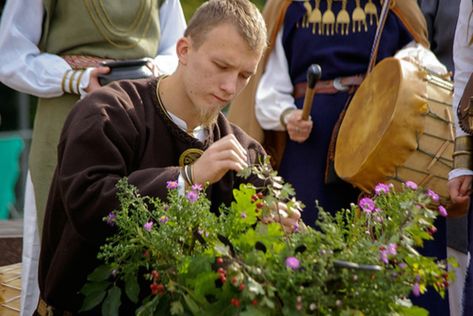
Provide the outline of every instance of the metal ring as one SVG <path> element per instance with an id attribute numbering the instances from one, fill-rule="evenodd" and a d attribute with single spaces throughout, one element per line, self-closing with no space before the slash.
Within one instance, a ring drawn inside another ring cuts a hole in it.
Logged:
<path id="1" fill-rule="evenodd" d="M 333 87 L 339 91 L 345 91 L 349 90 L 349 86 L 345 85 L 341 83 L 341 79 L 342 78 L 338 77 L 334 79 L 333 80 Z"/>

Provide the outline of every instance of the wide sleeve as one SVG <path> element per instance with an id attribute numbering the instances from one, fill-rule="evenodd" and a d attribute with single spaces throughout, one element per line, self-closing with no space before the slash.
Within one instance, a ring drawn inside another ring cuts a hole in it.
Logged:
<path id="1" fill-rule="evenodd" d="M 179 166 L 155 167 L 141 167 L 142 157 L 146 143 L 147 125 L 139 111 L 129 106 L 130 102 L 127 98 L 98 91 L 80 101 L 66 122 L 59 146 L 58 166 L 55 177 L 53 190 L 59 191 L 60 198 L 66 213 L 76 231 L 85 239 L 91 242 L 101 242 L 107 233 L 103 229 L 104 224 L 102 220 L 109 212 L 118 207 L 118 202 L 116 184 L 122 177 L 128 177 L 129 183 L 137 187 L 141 194 L 165 198 L 167 193 L 166 182 L 170 180 L 177 180 L 179 172 Z"/>
<path id="2" fill-rule="evenodd" d="M 40 97 L 54 97 L 62 95 L 61 82 L 64 74 L 70 67 L 62 58 L 56 55 L 40 52 L 38 46 L 41 36 L 43 13 L 43 4 L 41 0 L 27 0 L 21 1 L 15 0 L 11 0 L 6 2 L 0 25 L 0 81 L 11 88 L 19 91 Z"/>
<path id="3" fill-rule="evenodd" d="M 163 4 L 160 10 L 160 21 L 161 35 L 159 49 L 154 60 L 158 68 L 161 73 L 171 73 L 176 69 L 178 60 L 176 53 L 176 43 L 179 38 L 183 36 L 186 27 L 186 23 L 183 11 L 179 0 L 166 0 Z"/>
<path id="4" fill-rule="evenodd" d="M 293 90 L 293 86 L 289 76 L 289 71 L 286 57 L 282 43 L 282 37 L 283 29 L 282 27 L 276 38 L 275 46 L 269 57 L 265 72 L 262 76 L 257 89 L 255 106 L 256 118 L 263 129 L 268 130 L 285 130 L 280 121 L 280 117 L 283 111 L 289 108 L 296 108 L 292 94 Z"/>

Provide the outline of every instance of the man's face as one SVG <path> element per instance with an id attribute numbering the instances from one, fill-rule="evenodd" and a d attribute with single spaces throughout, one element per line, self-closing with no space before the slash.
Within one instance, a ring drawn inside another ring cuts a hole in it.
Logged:
<path id="1" fill-rule="evenodd" d="M 210 124 L 217 116 L 219 111 L 239 94 L 248 82 L 250 78 L 255 72 L 263 51 L 256 52 L 252 50 L 233 25 L 225 23 L 220 25 L 209 32 L 200 47 L 196 48 L 190 39 L 186 39 L 188 46 L 184 54 L 180 55 L 180 60 L 184 67 L 185 90 L 193 109 L 201 118 L 202 124 Z"/>

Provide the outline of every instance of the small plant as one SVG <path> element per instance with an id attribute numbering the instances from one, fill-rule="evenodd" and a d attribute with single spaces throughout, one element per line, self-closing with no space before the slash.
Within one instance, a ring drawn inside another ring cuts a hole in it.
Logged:
<path id="1" fill-rule="evenodd" d="M 117 315 L 121 302 L 130 301 L 136 304 L 136 315 L 394 315 L 409 311 L 409 315 L 425 315 L 425 310 L 412 306 L 407 298 L 411 292 L 417 296 L 431 286 L 442 295 L 453 275 L 446 271 L 446 263 L 422 256 L 414 248 L 422 246 L 424 240 L 432 239 L 435 228 L 432 224 L 438 214 L 445 215 L 443 206 L 433 206 L 439 197 L 430 190 L 425 191 L 409 181 L 399 193 L 390 185 L 380 184 L 376 187 L 374 196 L 361 199 L 359 203 L 332 216 L 321 209 L 316 230 L 303 224 L 294 228 L 292 233 L 286 232 L 278 222 L 278 217 L 285 216 L 285 212 L 274 213 L 276 203 L 286 203 L 286 213 L 303 206 L 293 197 L 293 189 L 265 164 L 249 167 L 242 175 L 254 174 L 262 180 L 262 188 L 247 184 L 234 191 L 234 202 L 228 207 L 221 206 L 219 215 L 210 212 L 210 203 L 205 194 L 205 187 L 195 185 L 183 195 L 178 192 L 177 181 L 167 182 L 168 194 L 166 201 L 142 195 L 124 179 L 118 183 L 120 208 L 110 213 L 105 220 L 117 228 L 116 234 L 107 239 L 98 256 L 105 263 L 88 276 L 88 282 L 81 291 L 85 297 L 82 312 L 101 305 L 103 315 Z"/>

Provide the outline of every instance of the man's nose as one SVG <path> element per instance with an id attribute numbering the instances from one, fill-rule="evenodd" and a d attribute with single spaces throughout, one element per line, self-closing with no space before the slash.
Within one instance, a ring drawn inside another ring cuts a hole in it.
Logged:
<path id="1" fill-rule="evenodd" d="M 224 90 L 229 96 L 233 96 L 236 93 L 238 80 L 238 75 L 236 75 L 232 74 L 225 77 L 223 81 L 222 80 L 221 89 Z"/>

